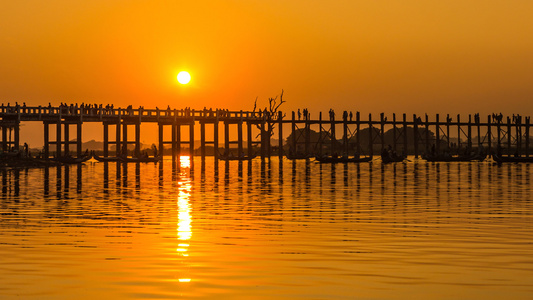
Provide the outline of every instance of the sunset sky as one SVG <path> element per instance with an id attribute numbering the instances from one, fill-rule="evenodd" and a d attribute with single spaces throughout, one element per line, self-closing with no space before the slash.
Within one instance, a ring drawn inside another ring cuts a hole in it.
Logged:
<path id="1" fill-rule="evenodd" d="M 531 114 L 533 105 L 533 1 L 475 1 L 316 1 L 312 0 L 266 1 L 32 1 L 3 1 L 0 5 L 0 102 L 25 102 L 29 105 L 57 104 L 61 102 L 112 103 L 116 106 L 174 107 L 252 109 L 256 96 L 263 105 L 267 98 L 278 95 L 284 88 L 286 104 L 282 108 L 287 111 L 307 107 L 312 113 L 329 109 L 393 113 L 490 113 L 494 112 Z M 180 70 L 188 70 L 193 78 L 188 85 L 180 85 L 175 78 Z"/>

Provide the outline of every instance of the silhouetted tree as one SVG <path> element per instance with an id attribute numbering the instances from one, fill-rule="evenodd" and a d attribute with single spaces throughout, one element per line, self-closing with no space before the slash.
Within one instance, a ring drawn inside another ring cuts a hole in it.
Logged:
<path id="1" fill-rule="evenodd" d="M 282 90 L 279 96 L 279 103 L 278 100 L 278 96 L 268 99 L 269 103 L 268 107 L 264 107 L 264 109 L 258 109 L 257 102 L 258 98 L 255 99 L 254 105 L 253 112 L 258 112 L 262 115 L 260 116 L 271 122 L 267 122 L 267 126 L 264 130 L 268 137 L 273 136 L 273 131 L 275 127 L 276 123 L 275 121 L 279 119 L 278 109 L 282 104 L 287 102 L 283 100 L 283 95 L 284 91 Z M 260 130 L 262 129 L 260 124 L 256 124 L 256 127 Z M 284 115 L 281 117 L 285 117 L 285 113 Z"/>
<path id="2" fill-rule="evenodd" d="M 255 125 L 261 131 L 257 136 L 261 136 L 261 145 L 266 146 L 267 152 L 270 152 L 270 139 L 273 135 L 276 124 L 276 122 L 280 117 L 278 112 L 279 108 L 282 104 L 287 102 L 283 100 L 283 89 L 279 97 L 279 103 L 278 100 L 278 96 L 268 99 L 268 106 L 265 106 L 264 109 L 258 108 L 257 103 L 257 97 L 254 104 L 253 112 L 258 112 L 262 118 L 266 121 L 264 130 L 261 123 Z M 285 113 L 281 117 L 285 117 Z"/>

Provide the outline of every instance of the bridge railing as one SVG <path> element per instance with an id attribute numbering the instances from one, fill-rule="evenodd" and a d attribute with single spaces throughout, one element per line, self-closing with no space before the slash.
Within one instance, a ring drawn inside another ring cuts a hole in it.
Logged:
<path id="1" fill-rule="evenodd" d="M 1 104 L 0 107 L 0 114 L 5 116 L 42 117 L 66 117 L 71 116 L 94 117 L 107 117 L 111 116 L 149 118 L 153 117 L 160 118 L 218 118 L 239 118 L 248 119 L 253 118 L 260 119 L 264 116 L 262 112 L 244 111 L 232 111 L 220 109 L 203 109 L 199 110 L 191 109 L 163 109 L 125 108 L 93 107 L 86 106 L 82 107 L 74 106 L 61 106 L 57 107 L 49 106 L 24 106 L 16 105 L 14 106 Z"/>

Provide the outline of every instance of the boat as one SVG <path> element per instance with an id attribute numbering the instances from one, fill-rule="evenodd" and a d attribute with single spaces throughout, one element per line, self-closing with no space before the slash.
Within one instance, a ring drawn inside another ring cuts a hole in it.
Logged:
<path id="1" fill-rule="evenodd" d="M 369 162 L 373 159 L 372 158 L 371 156 L 365 157 L 349 157 L 345 156 L 341 157 L 331 156 L 317 156 L 316 155 L 315 160 L 321 163 L 354 163 L 365 162 Z"/>
<path id="2" fill-rule="evenodd" d="M 383 163 L 401 162 L 405 160 L 408 157 L 401 155 L 382 155 L 381 158 Z"/>
<path id="3" fill-rule="evenodd" d="M 126 162 L 159 162 L 163 159 L 162 158 L 161 156 L 157 156 L 155 157 L 116 157 L 120 160 L 117 161 Z"/>
<path id="4" fill-rule="evenodd" d="M 511 156 L 505 156 L 494 154 L 493 153 L 492 158 L 493 160 L 499 164 L 505 162 L 523 163 L 524 162 L 533 162 L 533 157 L 529 157 Z"/>
<path id="5" fill-rule="evenodd" d="M 292 153 L 288 153 L 285 155 L 287 159 L 293 160 L 302 159 L 309 159 L 314 157 L 314 155 L 306 154 L 302 153 L 290 154 Z"/>
<path id="6" fill-rule="evenodd" d="M 13 151 L 5 152 L 0 152 L 0 158 L 10 158 L 21 157 L 22 152 L 17 150 Z"/>
<path id="7" fill-rule="evenodd" d="M 91 160 L 91 155 L 84 155 L 80 157 L 78 157 L 66 156 L 54 158 L 51 158 L 52 161 L 54 161 L 65 164 L 79 164 L 89 160 L 90 158 Z"/>
<path id="8" fill-rule="evenodd" d="M 444 155 L 440 154 L 438 155 L 423 155 L 422 158 L 429 162 L 459 162 L 478 161 L 484 161 L 487 155 L 485 154 L 478 154 L 464 155 L 456 156 Z"/>
<path id="9" fill-rule="evenodd" d="M 92 156 L 94 159 L 100 162 L 114 162 L 121 161 L 120 157 L 102 157 L 97 155 L 93 153 Z"/>
<path id="10" fill-rule="evenodd" d="M 381 156 L 382 162 L 385 163 L 400 162 L 406 159 L 406 155 L 399 155 L 394 151 L 390 145 L 388 146 L 390 147 L 382 149 Z"/>
<path id="11" fill-rule="evenodd" d="M 228 161 L 237 160 L 235 161 L 240 161 L 251 160 L 258 156 L 255 153 L 254 155 L 248 156 L 245 155 L 241 156 L 223 155 L 218 155 L 218 159 Z"/>

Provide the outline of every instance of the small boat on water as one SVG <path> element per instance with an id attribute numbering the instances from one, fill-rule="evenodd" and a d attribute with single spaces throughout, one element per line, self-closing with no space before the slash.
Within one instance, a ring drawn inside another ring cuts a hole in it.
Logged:
<path id="1" fill-rule="evenodd" d="M 158 156 L 154 157 L 116 157 L 120 160 L 117 161 L 124 162 L 147 162 L 145 163 L 152 162 L 159 162 L 163 159 L 162 158 L 161 156 Z"/>
<path id="2" fill-rule="evenodd" d="M 484 161 L 487 155 L 485 154 L 477 154 L 465 155 L 455 156 L 439 154 L 440 155 L 423 155 L 422 158 L 430 162 L 459 162 L 478 161 Z"/>
<path id="3" fill-rule="evenodd" d="M 120 157 L 103 157 L 99 156 L 94 153 L 93 152 L 92 156 L 94 159 L 100 162 L 114 162 L 121 161 Z"/>
<path id="4" fill-rule="evenodd" d="M 492 158 L 495 162 L 499 164 L 505 162 L 524 163 L 533 162 L 533 157 L 529 157 L 511 156 L 505 156 L 494 154 L 492 154 Z"/>
<path id="5" fill-rule="evenodd" d="M 365 157 L 351 157 L 343 156 L 339 157 L 333 156 L 317 156 L 316 155 L 315 160 L 321 163 L 354 163 L 365 162 L 369 162 L 373 159 L 372 158 L 371 156 Z"/>
<path id="6" fill-rule="evenodd" d="M 17 150 L 13 151 L 5 152 L 0 152 L 0 158 L 11 158 L 20 157 L 22 154 L 22 152 Z"/>
<path id="7" fill-rule="evenodd" d="M 88 161 L 90 158 L 91 160 L 91 155 L 84 155 L 80 157 L 78 157 L 66 156 L 54 158 L 51 158 L 52 161 L 54 161 L 65 164 L 79 164 Z"/>
<path id="8" fill-rule="evenodd" d="M 314 155 L 307 154 L 301 153 L 291 154 L 293 153 L 288 153 L 284 156 L 288 159 L 292 160 L 305 159 L 309 159 L 314 157 Z"/>
<path id="9" fill-rule="evenodd" d="M 223 155 L 218 155 L 218 159 L 228 161 L 242 161 L 251 160 L 258 156 L 255 154 L 251 156 L 242 155 L 244 156 Z"/>
<path id="10" fill-rule="evenodd" d="M 381 158 L 383 163 L 401 162 L 405 160 L 406 160 L 407 157 L 402 155 L 382 155 Z"/>

